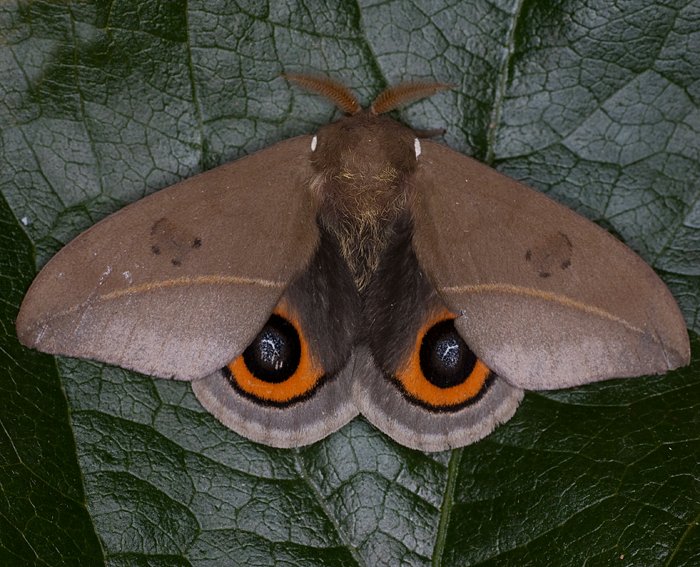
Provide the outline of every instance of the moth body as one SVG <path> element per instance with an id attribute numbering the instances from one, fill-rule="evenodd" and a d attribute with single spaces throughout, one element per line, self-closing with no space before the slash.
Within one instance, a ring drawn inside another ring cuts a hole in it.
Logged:
<path id="1" fill-rule="evenodd" d="M 441 84 L 404 84 L 387 90 L 365 111 L 346 87 L 324 78 L 294 76 L 289 78 L 333 100 L 348 116 L 319 129 L 315 135 L 298 137 L 179 183 L 120 210 L 76 238 L 46 265 L 28 291 L 17 319 L 18 336 L 25 345 L 52 353 L 96 359 L 159 377 L 191 381 L 196 398 L 223 424 L 256 442 L 292 448 L 319 440 L 360 414 L 401 444 L 423 450 L 443 450 L 476 442 L 513 415 L 526 389 L 552 389 L 612 378 L 664 372 L 689 363 L 689 342 L 681 311 L 663 282 L 636 254 L 598 226 L 540 194 L 475 161 L 427 139 L 383 114 L 395 107 L 446 88 Z"/>
<path id="2" fill-rule="evenodd" d="M 392 226 L 402 214 L 406 214 L 411 178 L 416 169 L 415 136 L 412 130 L 384 116 L 362 111 L 321 128 L 315 137 L 317 144 L 310 157 L 313 174 L 310 187 L 319 203 L 318 223 L 337 238 L 343 258 L 350 268 L 359 291 L 365 288 L 371 275 L 377 268 L 380 256 L 392 233 Z"/>

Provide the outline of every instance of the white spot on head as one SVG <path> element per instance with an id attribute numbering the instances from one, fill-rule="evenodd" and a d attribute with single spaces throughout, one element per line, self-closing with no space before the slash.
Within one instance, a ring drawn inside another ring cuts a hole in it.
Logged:
<path id="1" fill-rule="evenodd" d="M 23 216 L 20 220 L 21 220 L 21 222 L 24 226 L 28 226 L 30 223 L 30 221 L 28 217 L 27 216 Z"/>
<path id="2" fill-rule="evenodd" d="M 420 142 L 418 138 L 414 138 L 414 146 L 416 158 L 420 156 L 422 151 Z"/>
<path id="3" fill-rule="evenodd" d="M 314 135 L 311 142 L 311 150 L 313 153 L 316 149 L 318 141 L 316 135 Z"/>

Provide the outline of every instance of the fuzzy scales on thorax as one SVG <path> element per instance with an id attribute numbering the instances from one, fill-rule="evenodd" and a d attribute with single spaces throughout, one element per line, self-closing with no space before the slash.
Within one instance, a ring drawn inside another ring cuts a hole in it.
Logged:
<path id="1" fill-rule="evenodd" d="M 349 266 L 359 291 L 363 289 L 378 266 L 381 255 L 392 235 L 394 222 L 406 211 L 409 198 L 410 179 L 416 167 L 415 134 L 408 128 L 388 118 L 364 112 L 323 127 L 317 134 L 317 146 L 311 158 L 316 174 L 311 184 L 312 191 L 319 202 L 319 223 L 337 239 L 343 257 Z"/>

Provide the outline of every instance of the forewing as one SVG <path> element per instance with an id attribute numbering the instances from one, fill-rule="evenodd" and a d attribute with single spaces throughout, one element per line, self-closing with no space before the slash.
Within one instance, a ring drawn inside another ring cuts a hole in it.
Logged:
<path id="1" fill-rule="evenodd" d="M 415 223 L 414 245 L 418 260 L 451 310 L 461 315 L 455 324 L 464 338 L 489 367 L 515 385 L 529 390 L 565 387 L 608 378 L 665 372 L 689 362 L 689 342 L 684 322 L 676 302 L 663 282 L 641 258 L 603 229 L 565 207 L 482 164 L 438 144 L 426 140 L 414 183 L 417 194 L 413 212 Z"/>
<path id="2" fill-rule="evenodd" d="M 314 207 L 308 191 L 310 137 L 299 137 L 178 183 L 130 205 L 93 226 L 62 249 L 37 276 L 23 302 L 17 322 L 18 335 L 23 344 L 50 353 L 96 359 L 160 377 L 190 380 L 202 377 L 223 366 L 257 334 L 290 281 L 306 267 L 317 245 L 318 235 Z"/>

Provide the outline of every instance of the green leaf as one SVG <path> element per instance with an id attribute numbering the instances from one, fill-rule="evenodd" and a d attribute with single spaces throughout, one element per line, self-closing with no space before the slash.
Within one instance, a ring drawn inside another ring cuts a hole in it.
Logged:
<path id="1" fill-rule="evenodd" d="M 5 200 L 0 199 L 0 366 L 1 370 L 0 564 L 14 565 L 208 566 L 221 565 L 657 565 L 690 566 L 700 563 L 700 342 L 694 337 L 692 366 L 664 376 L 604 383 L 566 391 L 528 394 L 514 419 L 477 445 L 429 456 L 397 445 L 359 418 L 321 443 L 299 450 L 275 450 L 250 443 L 226 429 L 200 407 L 186 384 L 157 380 L 91 362 L 49 357 L 20 347 L 13 330 L 20 300 L 35 271 L 61 246 L 113 210 L 178 180 L 330 121 L 335 113 L 325 101 L 291 88 L 278 76 L 285 71 L 318 71 L 340 78 L 367 102 L 385 86 L 407 79 L 436 79 L 452 83 L 456 89 L 410 106 L 399 117 L 417 128 L 447 128 L 444 142 L 540 189 L 611 230 L 652 264 L 675 293 L 691 330 L 700 332 L 700 10 L 693 0 L 601 2 L 469 1 L 449 3 L 242 3 L 126 0 L 121 2 L 8 2 L 0 6 L 0 186 Z"/>
<path id="2" fill-rule="evenodd" d="M 54 359 L 49 356 L 30 351 L 19 344 L 15 336 L 14 321 L 22 296 L 36 269 L 29 242 L 18 225 L 4 199 L 0 196 L 0 341 L 0 397 L 2 404 L 0 417 L 0 565 L 100 565 L 102 552 L 86 505 L 67 404 Z"/>

